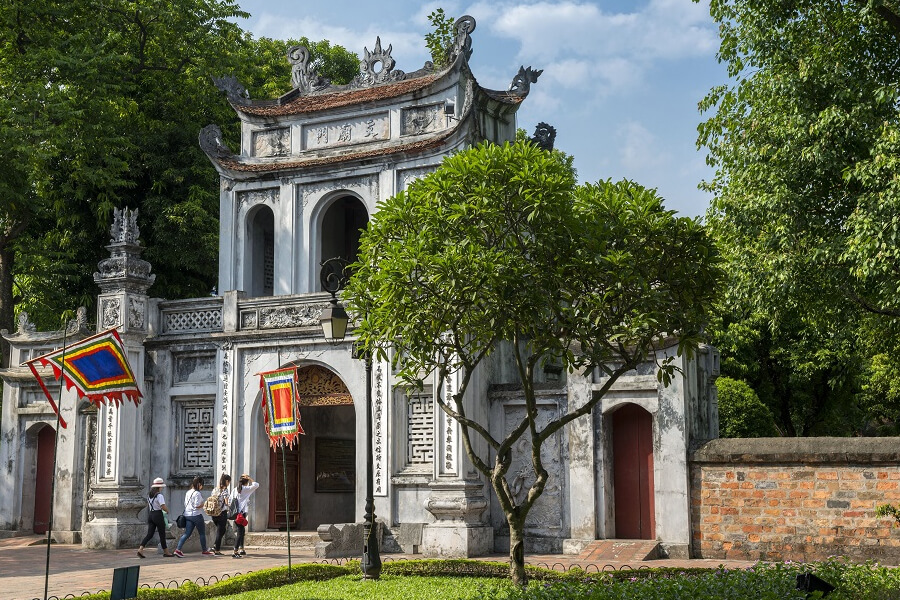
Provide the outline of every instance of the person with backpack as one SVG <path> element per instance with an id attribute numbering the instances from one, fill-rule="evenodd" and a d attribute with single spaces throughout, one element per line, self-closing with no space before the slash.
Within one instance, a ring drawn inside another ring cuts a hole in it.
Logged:
<path id="1" fill-rule="evenodd" d="M 184 504 L 185 530 L 178 543 L 174 554 L 176 557 L 183 558 L 182 548 L 184 544 L 196 528 L 199 532 L 202 554 L 211 556 L 215 554 L 207 548 L 207 544 L 205 528 L 205 523 L 202 511 L 204 504 L 204 500 L 201 493 L 203 485 L 203 479 L 198 476 L 192 480 L 191 487 L 186 495 Z"/>
<path id="2" fill-rule="evenodd" d="M 259 483 L 252 480 L 252 478 L 247 473 L 241 475 L 238 486 L 232 491 L 232 502 L 237 501 L 236 514 L 234 519 L 237 532 L 235 540 L 233 558 L 240 558 L 246 555 L 243 545 L 246 529 L 248 523 L 247 516 L 250 496 L 259 488 Z"/>
<path id="3" fill-rule="evenodd" d="M 142 559 L 146 557 L 143 553 L 146 545 L 153 536 L 158 533 L 159 542 L 165 557 L 171 557 L 175 555 L 168 551 L 166 539 L 166 525 L 164 513 L 168 512 L 168 508 L 165 503 L 165 499 L 161 492 L 166 486 L 163 479 L 158 477 L 153 481 L 147 498 L 149 510 L 148 519 L 147 517 L 148 529 L 147 534 L 140 544 L 137 553 L 138 557 Z"/>
<path id="4" fill-rule="evenodd" d="M 212 521 L 216 526 L 217 530 L 216 537 L 213 547 L 214 555 L 222 556 L 221 547 L 227 526 L 229 502 L 231 494 L 229 489 L 231 478 L 229 474 L 222 474 L 219 481 L 219 486 L 207 499 L 204 506 L 206 513 L 212 517 Z"/>

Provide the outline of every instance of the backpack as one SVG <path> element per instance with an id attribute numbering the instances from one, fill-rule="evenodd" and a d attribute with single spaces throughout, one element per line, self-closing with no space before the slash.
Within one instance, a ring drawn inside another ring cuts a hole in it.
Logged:
<path id="1" fill-rule="evenodd" d="M 222 506 L 219 498 L 221 491 L 216 491 L 207 498 L 204 503 L 204 511 L 209 515 L 215 517 L 220 515 L 222 511 Z"/>
<path id="2" fill-rule="evenodd" d="M 239 499 L 237 495 L 231 500 L 228 510 L 228 519 L 231 520 L 235 520 L 235 519 L 239 513 Z"/>

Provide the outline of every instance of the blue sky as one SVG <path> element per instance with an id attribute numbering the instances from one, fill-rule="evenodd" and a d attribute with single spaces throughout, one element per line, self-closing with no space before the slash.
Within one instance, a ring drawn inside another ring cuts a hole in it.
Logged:
<path id="1" fill-rule="evenodd" d="M 668 207 L 688 216 L 702 216 L 711 198 L 696 186 L 713 174 L 705 164 L 705 152 L 696 150 L 696 128 L 702 117 L 696 105 L 712 86 L 727 82 L 725 68 L 716 62 L 717 30 L 708 13 L 708 0 L 663 0 L 529 1 L 499 0 L 470 3 L 449 1 L 423 3 L 400 0 L 378 3 L 353 0 L 333 0 L 312 3 L 287 0 L 237 0 L 251 16 L 240 25 L 257 37 L 327 39 L 361 55 L 364 46 L 373 49 L 377 35 L 385 48 L 391 43 L 397 70 L 415 71 L 429 58 L 422 36 L 431 29 L 426 16 L 438 6 L 455 18 L 468 13 L 477 21 L 470 64 L 481 86 L 505 91 L 521 64 L 545 71 L 518 112 L 518 126 L 532 133 L 537 122 L 546 121 L 557 128 L 556 148 L 574 155 L 580 181 L 628 178 L 657 189 Z"/>

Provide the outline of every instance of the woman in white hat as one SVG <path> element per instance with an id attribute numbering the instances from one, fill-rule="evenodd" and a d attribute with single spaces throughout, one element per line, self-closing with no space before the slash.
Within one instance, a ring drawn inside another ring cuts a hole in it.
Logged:
<path id="1" fill-rule="evenodd" d="M 166 486 L 162 478 L 157 477 L 153 482 L 147 498 L 149 510 L 148 521 L 148 532 L 139 547 L 137 554 L 141 559 L 145 558 L 143 552 L 146 545 L 156 532 L 158 533 L 159 541 L 165 556 L 170 557 L 175 556 L 167 550 L 165 517 L 163 513 L 168 511 L 164 498 L 161 492 Z"/>

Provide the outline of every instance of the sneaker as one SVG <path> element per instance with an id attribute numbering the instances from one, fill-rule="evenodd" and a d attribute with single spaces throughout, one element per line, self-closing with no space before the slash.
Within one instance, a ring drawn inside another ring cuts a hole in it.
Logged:
<path id="1" fill-rule="evenodd" d="M 234 553 L 232 556 L 232 558 L 238 559 L 241 558 L 241 555 L 237 553 Z"/>
<path id="2" fill-rule="evenodd" d="M 176 549 L 173 554 L 177 557 L 182 558 L 184 557 L 184 555 L 182 551 Z"/>
<path id="3" fill-rule="evenodd" d="M 240 556 L 245 556 L 246 554 L 246 553 L 242 548 L 239 553 Z"/>
<path id="4" fill-rule="evenodd" d="M 201 553 L 201 554 L 211 556 L 215 554 L 213 551 L 209 550 L 206 550 Z"/>
<path id="5" fill-rule="evenodd" d="M 222 556 L 223 554 L 222 552 L 218 550 L 215 550 L 213 551 L 214 555 L 218 556 Z"/>

